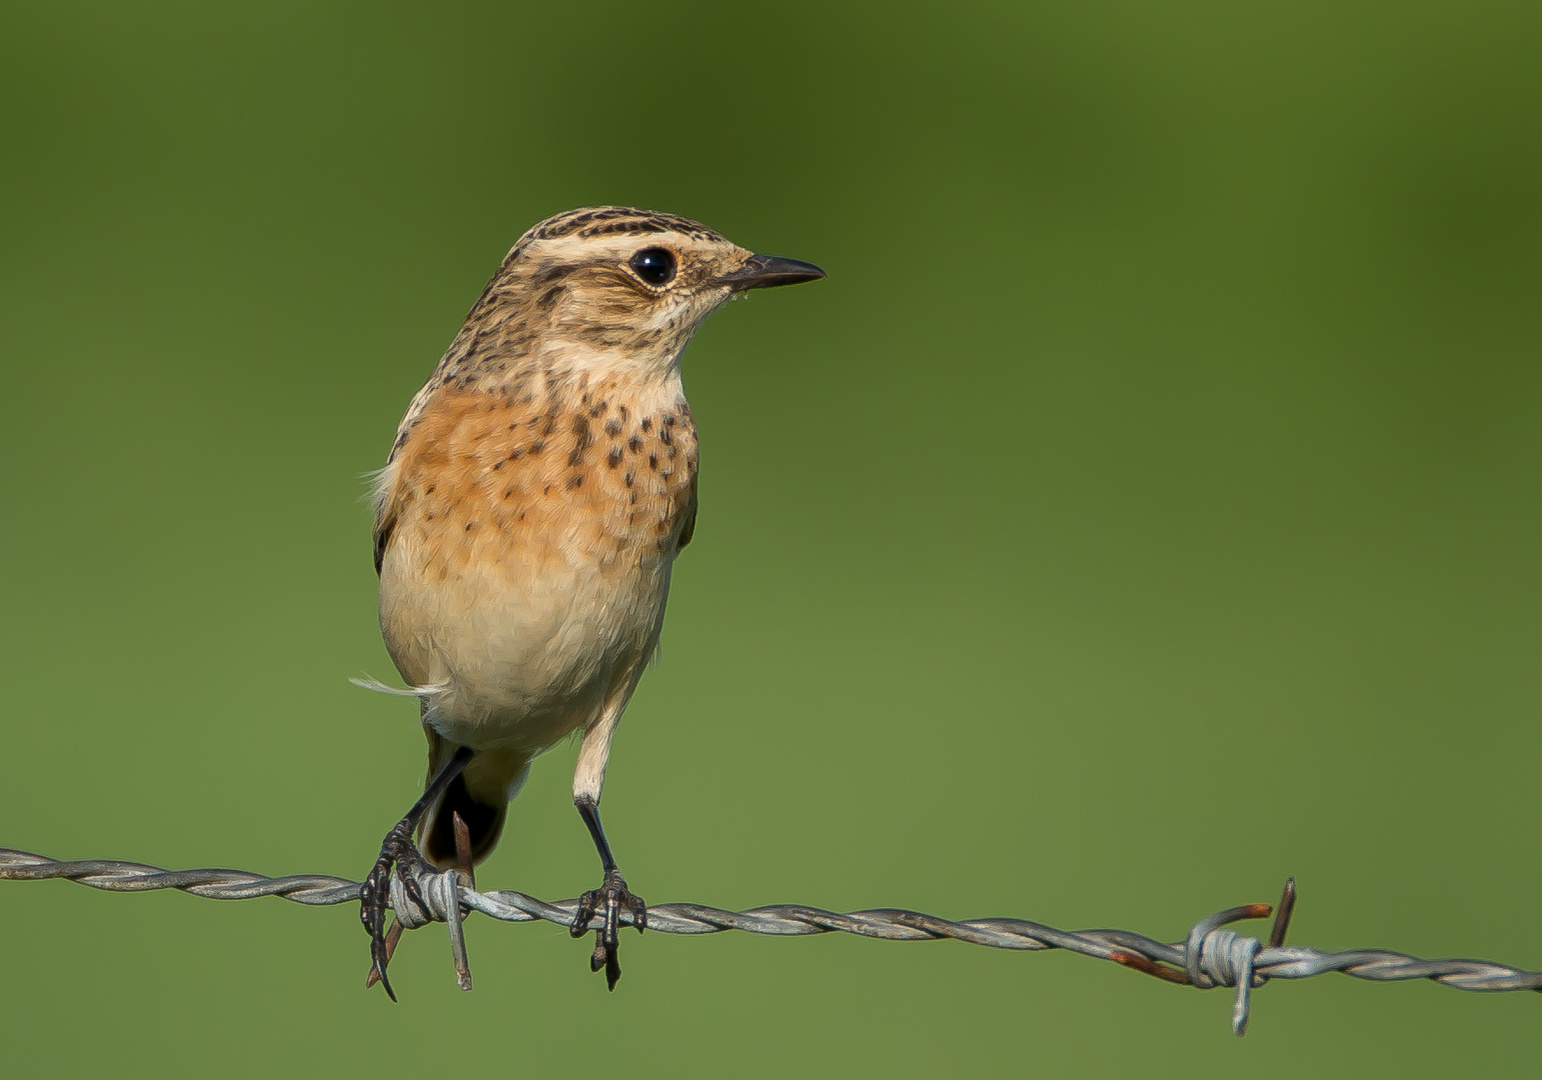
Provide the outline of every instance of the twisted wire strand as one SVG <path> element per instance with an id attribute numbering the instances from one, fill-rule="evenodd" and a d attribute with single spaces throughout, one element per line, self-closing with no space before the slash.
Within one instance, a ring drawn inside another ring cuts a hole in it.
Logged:
<path id="1" fill-rule="evenodd" d="M 1336 972 L 1375 983 L 1425 979 L 1461 990 L 1491 992 L 1542 989 L 1542 973 L 1473 958 L 1427 960 L 1390 950 L 1368 949 L 1335 952 L 1263 942 L 1224 928 L 1230 923 L 1269 916 L 1270 905 L 1252 904 L 1220 911 L 1197 922 L 1183 941 L 1168 944 L 1134 932 L 1115 929 L 1063 930 L 1023 919 L 999 917 L 954 921 L 906 909 L 886 908 L 840 913 L 800 904 L 770 905 L 737 912 L 694 903 L 668 903 L 647 908 L 647 929 L 672 934 L 709 934 L 732 930 L 780 936 L 803 936 L 836 932 L 894 941 L 949 939 L 996 948 L 1033 951 L 1059 949 L 1118 963 L 1163 980 L 1199 988 L 1234 987 L 1233 1031 L 1240 1035 L 1247 1029 L 1251 990 L 1272 979 L 1300 979 Z M 0 880 L 64 879 L 105 891 L 130 892 L 173 889 L 201 897 L 230 900 L 275 896 L 302 904 L 321 906 L 358 902 L 360 883 L 335 876 L 307 874 L 271 878 L 245 871 L 216 868 L 170 871 L 149 865 L 113 860 L 62 861 L 18 850 L 0 848 Z M 504 922 L 543 921 L 571 925 L 579 900 L 548 902 L 513 890 L 476 891 L 458 870 L 415 874 L 416 897 L 398 875 L 392 879 L 391 906 L 403 928 L 414 929 L 433 921 L 449 923 L 452 949 L 462 988 L 471 987 L 460 927 L 464 913 L 475 911 Z M 622 911 L 621 924 L 632 925 L 632 915 Z"/>

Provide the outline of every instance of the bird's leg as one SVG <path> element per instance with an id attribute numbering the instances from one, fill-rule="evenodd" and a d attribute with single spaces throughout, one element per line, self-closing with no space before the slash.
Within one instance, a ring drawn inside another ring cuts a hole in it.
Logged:
<path id="1" fill-rule="evenodd" d="M 624 908 L 630 912 L 633 924 L 641 933 L 646 927 L 647 908 L 644 900 L 629 891 L 613 857 L 601 824 L 596 801 L 586 796 L 575 798 L 575 804 L 593 839 L 602 862 L 604 880 L 600 888 L 584 892 L 569 931 L 573 937 L 583 936 L 597 914 L 603 917 L 602 926 L 596 930 L 596 944 L 591 957 L 591 971 L 606 970 L 608 989 L 613 990 L 620 977 L 618 932 L 620 912 Z"/>
<path id="2" fill-rule="evenodd" d="M 390 876 L 394 865 L 410 864 L 419 869 L 427 868 L 427 864 L 413 842 L 412 835 L 427 810 L 456 776 L 461 773 L 475 753 L 470 747 L 460 746 L 404 817 L 386 835 L 377 862 L 360 887 L 360 919 L 371 937 L 371 954 L 375 970 L 391 1001 L 397 1000 L 385 972 L 391 955 L 384 932 L 385 912 L 388 905 Z M 417 903 L 423 903 L 412 874 L 403 874 L 402 884 Z"/>
<path id="3" fill-rule="evenodd" d="M 457 855 L 457 867 L 465 876 L 471 888 L 475 889 L 475 875 L 468 827 L 458 811 L 451 814 Z M 385 935 L 384 943 L 387 963 L 393 955 L 402 935 L 404 928 L 400 921 L 393 919 Z M 379 967 L 372 961 L 366 980 L 365 989 L 372 988 L 381 978 Z"/>

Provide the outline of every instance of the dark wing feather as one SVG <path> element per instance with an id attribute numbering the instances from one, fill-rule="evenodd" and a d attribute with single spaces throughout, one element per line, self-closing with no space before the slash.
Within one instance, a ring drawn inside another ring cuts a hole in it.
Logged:
<path id="1" fill-rule="evenodd" d="M 387 514 L 382 514 L 376 523 L 373 531 L 374 553 L 374 566 L 378 576 L 381 571 L 384 554 L 396 527 L 398 517 L 392 512 Z"/>
<path id="2" fill-rule="evenodd" d="M 697 519 L 698 501 L 693 491 L 690 503 L 686 509 L 684 517 L 684 522 L 677 547 L 677 553 L 690 543 L 693 538 Z"/>

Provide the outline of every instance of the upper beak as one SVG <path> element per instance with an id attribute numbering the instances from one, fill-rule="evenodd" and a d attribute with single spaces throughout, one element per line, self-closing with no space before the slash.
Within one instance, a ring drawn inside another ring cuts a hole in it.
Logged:
<path id="1" fill-rule="evenodd" d="M 754 254 L 736 271 L 723 277 L 721 283 L 729 285 L 734 291 L 794 284 L 819 279 L 826 276 L 825 272 L 816 265 L 796 259 L 760 254 Z"/>

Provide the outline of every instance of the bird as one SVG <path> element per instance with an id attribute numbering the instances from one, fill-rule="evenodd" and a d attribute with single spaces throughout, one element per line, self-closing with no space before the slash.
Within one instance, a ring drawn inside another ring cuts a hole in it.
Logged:
<path id="1" fill-rule="evenodd" d="M 384 643 L 410 694 L 418 699 L 429 755 L 424 794 L 387 835 L 360 892 L 362 921 L 371 938 L 372 975 L 394 1001 L 384 920 L 393 868 L 469 868 L 492 852 L 534 758 L 575 733 L 581 740 L 571 793 L 602 863 L 602 883 L 582 895 L 570 932 L 579 938 L 600 917 L 590 969 L 605 969 L 611 991 L 620 975 L 618 929 L 623 910 L 640 931 L 646 926 L 646 903 L 628 889 L 602 828 L 599 807 L 612 741 L 625 708 L 658 647 L 675 559 L 693 538 L 698 512 L 698 438 L 681 377 L 682 353 L 708 314 L 748 290 L 817 280 L 826 273 L 813 263 L 753 252 L 685 216 L 621 206 L 594 206 L 560 213 L 529 228 L 504 258 L 428 380 L 410 402 L 374 488 L 374 561 L 379 580 L 379 618 Z"/>

